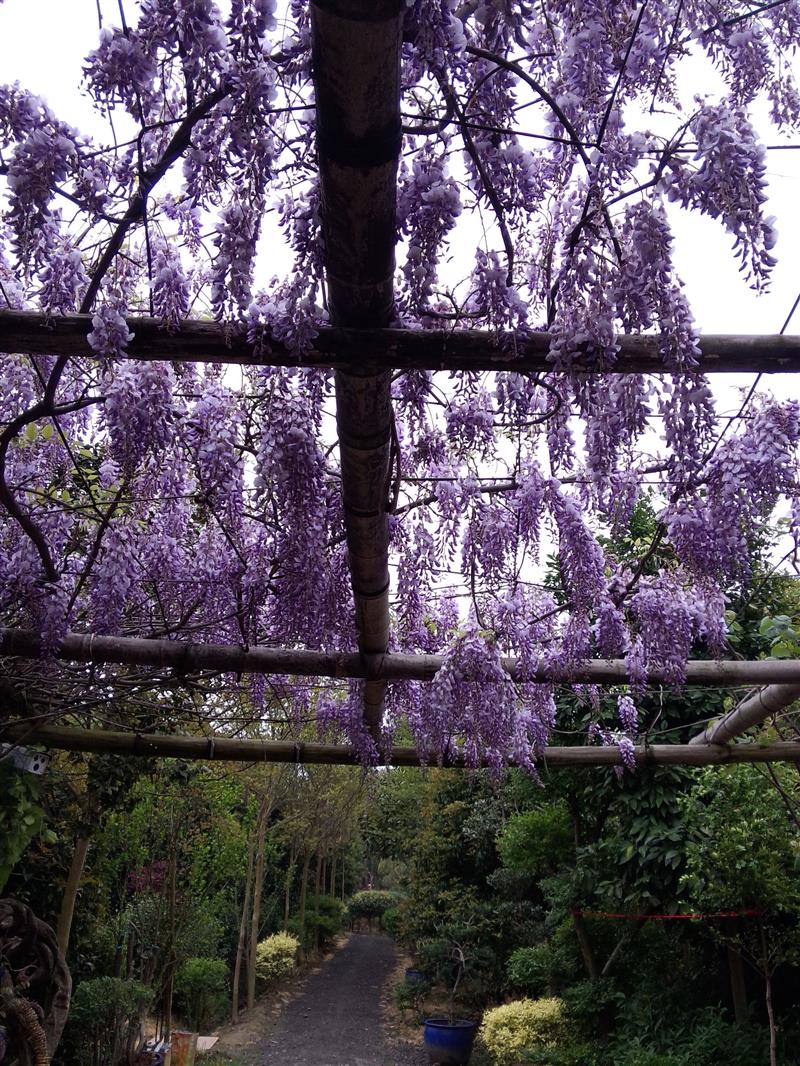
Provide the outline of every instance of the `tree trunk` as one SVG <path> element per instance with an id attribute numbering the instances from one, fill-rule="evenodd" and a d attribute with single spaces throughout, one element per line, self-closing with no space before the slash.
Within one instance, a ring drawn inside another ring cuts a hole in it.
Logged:
<path id="1" fill-rule="evenodd" d="M 318 851 L 317 858 L 315 876 L 315 909 L 318 908 L 319 899 L 321 890 L 322 877 L 323 861 L 322 853 Z"/>
<path id="2" fill-rule="evenodd" d="M 774 1014 L 772 998 L 772 975 L 763 923 L 760 923 L 760 933 L 762 952 L 762 962 L 765 985 L 765 1000 L 769 1026 L 770 1044 L 770 1066 L 778 1066 L 777 1059 L 777 1031 Z"/>
<path id="3" fill-rule="evenodd" d="M 314 910 L 318 915 L 323 865 L 324 860 L 321 852 L 317 852 L 317 856 L 315 880 Z M 314 949 L 316 953 L 319 949 L 319 924 L 315 922 L 314 935 Z"/>
<path id="4" fill-rule="evenodd" d="M 57 926 L 57 943 L 62 956 L 66 957 L 77 896 L 85 864 L 89 846 L 89 838 L 82 836 L 77 839 L 74 850 L 62 900 Z"/>
<path id="5" fill-rule="evenodd" d="M 342 872 L 341 895 L 341 900 L 344 904 L 345 898 L 345 888 L 346 866 L 346 859 L 343 855 L 342 866 Z"/>
<path id="6" fill-rule="evenodd" d="M 250 834 L 248 846 L 248 860 L 244 894 L 232 985 L 231 1018 L 232 1023 L 237 1023 L 239 1014 L 239 992 L 242 963 L 245 951 L 247 927 L 247 920 L 250 909 L 254 860 L 255 840 L 255 829 Z"/>
<path id="7" fill-rule="evenodd" d="M 264 853 L 267 823 L 272 801 L 265 798 L 262 802 L 258 818 L 254 881 L 253 886 L 247 978 L 247 1006 L 249 1010 L 255 1005 L 256 980 L 256 955 L 260 923 L 260 914 L 264 872 Z"/>
<path id="8" fill-rule="evenodd" d="M 284 900 L 284 913 L 283 926 L 284 932 L 288 932 L 288 928 L 290 915 L 291 891 L 295 867 L 296 855 L 294 843 L 292 843 L 290 851 L 290 856 L 286 874 Z"/>
<path id="9" fill-rule="evenodd" d="M 174 840 L 169 865 L 169 894 L 168 898 L 169 936 L 168 954 L 163 989 L 163 1035 L 168 1038 L 172 1031 L 172 1003 L 176 962 L 175 945 L 177 860 Z"/>
<path id="10" fill-rule="evenodd" d="M 731 993 L 736 1024 L 742 1024 L 746 1022 L 748 1015 L 748 1003 L 743 962 L 741 956 L 729 943 L 726 948 L 729 969 Z"/>
<path id="11" fill-rule="evenodd" d="M 135 953 L 136 931 L 132 926 L 128 926 L 128 933 L 126 959 L 126 976 L 128 980 L 132 980 L 134 976 L 135 958 Z"/>
<path id="12" fill-rule="evenodd" d="M 311 853 L 307 852 L 304 857 L 301 878 L 301 886 L 298 923 L 300 946 L 301 953 L 305 956 L 304 940 L 306 899 L 311 857 Z"/>
<path id="13" fill-rule="evenodd" d="M 334 852 L 331 859 L 330 876 L 330 893 L 331 897 L 335 898 L 336 890 L 337 854 Z"/>
<path id="14" fill-rule="evenodd" d="M 577 913 L 573 913 L 573 921 L 582 957 L 587 974 L 590 980 L 596 981 L 598 977 L 598 972 L 596 960 L 594 954 L 583 917 Z"/>
<path id="15" fill-rule="evenodd" d="M 770 1066 L 778 1066 L 777 1055 L 777 1032 L 774 1015 L 772 999 L 772 981 L 770 973 L 768 969 L 765 973 L 765 998 L 769 1025 L 770 1043 Z"/>

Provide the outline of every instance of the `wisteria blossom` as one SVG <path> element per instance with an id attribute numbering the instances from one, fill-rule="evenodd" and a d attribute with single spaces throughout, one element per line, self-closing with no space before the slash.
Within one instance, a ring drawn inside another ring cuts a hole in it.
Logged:
<path id="1" fill-rule="evenodd" d="M 588 658 L 625 660 L 628 685 L 617 700 L 615 727 L 594 730 L 633 769 L 641 700 L 654 680 L 680 688 L 689 656 L 725 654 L 727 599 L 747 588 L 754 552 L 780 513 L 800 544 L 799 406 L 757 389 L 730 424 L 720 417 L 702 364 L 699 329 L 675 262 L 679 212 L 703 214 L 729 238 L 745 286 L 766 292 L 781 246 L 768 207 L 768 166 L 758 113 L 790 132 L 800 125 L 800 95 L 787 60 L 800 43 L 798 3 L 753 7 L 667 0 L 528 4 L 409 0 L 402 7 L 400 157 L 395 214 L 376 237 L 395 244 L 396 266 L 386 322 L 403 331 L 437 330 L 442 352 L 456 333 L 494 367 L 489 371 L 405 368 L 385 375 L 392 407 L 376 446 L 386 461 L 368 476 L 382 503 L 366 513 L 344 509 L 336 371 L 309 366 L 308 356 L 329 341 L 329 291 L 353 280 L 326 276 L 325 223 L 339 206 L 327 200 L 319 174 L 310 3 L 267 0 L 140 0 L 122 26 L 107 17 L 76 76 L 97 111 L 91 137 L 20 85 L 0 85 L 0 310 L 37 314 L 39 336 L 56 336 L 62 316 L 85 315 L 91 353 L 0 353 L 0 624 L 37 631 L 51 654 L 67 631 L 354 653 L 359 632 L 347 558 L 350 523 L 371 521 L 389 543 L 390 651 L 444 657 L 434 681 L 391 684 L 383 720 L 367 730 L 361 715 L 364 680 L 320 686 L 286 675 L 276 696 L 263 676 L 225 678 L 260 715 L 271 699 L 290 707 L 292 724 L 316 714 L 320 735 L 349 741 L 367 764 L 380 760 L 391 737 L 410 736 L 429 764 L 455 757 L 499 770 L 512 761 L 533 773 L 558 720 L 558 699 Z M 619 373 L 622 334 L 654 336 L 656 374 Z M 718 88 L 700 99 L 687 95 L 681 71 L 686 56 L 716 72 Z M 205 320 L 218 345 L 199 366 L 181 331 L 187 318 Z M 652 537 L 627 559 L 619 549 L 643 500 L 653 513 Z M 524 343 L 543 352 L 538 372 L 521 373 L 508 365 Z M 168 357 L 155 361 L 137 351 L 140 334 L 158 337 Z M 359 354 L 349 372 L 375 369 Z"/>

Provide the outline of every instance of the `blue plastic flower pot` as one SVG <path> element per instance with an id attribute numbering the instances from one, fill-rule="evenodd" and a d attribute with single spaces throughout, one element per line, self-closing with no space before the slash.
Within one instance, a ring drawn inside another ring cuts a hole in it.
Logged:
<path id="1" fill-rule="evenodd" d="M 426 979 L 424 974 L 422 971 L 412 968 L 406 968 L 405 973 L 405 980 L 412 984 L 417 984 L 424 983 Z"/>
<path id="2" fill-rule="evenodd" d="M 454 1019 L 451 1023 L 446 1017 L 434 1017 L 424 1020 L 424 1044 L 429 1056 L 430 1063 L 439 1066 L 464 1066 L 469 1062 L 478 1023 L 472 1020 Z"/>

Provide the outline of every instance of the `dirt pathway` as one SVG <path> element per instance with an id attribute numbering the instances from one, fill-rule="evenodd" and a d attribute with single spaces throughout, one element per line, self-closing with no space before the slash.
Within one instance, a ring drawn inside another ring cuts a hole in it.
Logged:
<path id="1" fill-rule="evenodd" d="M 246 1061 L 254 1066 L 402 1066 L 422 1066 L 428 1061 L 421 1048 L 394 1045 L 386 1039 L 381 1027 L 381 998 L 397 960 L 394 942 L 388 936 L 356 934 L 308 978 L 302 991 L 284 1007 L 262 1041 L 248 1050 Z"/>

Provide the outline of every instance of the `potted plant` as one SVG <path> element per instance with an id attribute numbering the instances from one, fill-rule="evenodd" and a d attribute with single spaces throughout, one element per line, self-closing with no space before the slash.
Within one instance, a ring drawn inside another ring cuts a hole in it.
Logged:
<path id="1" fill-rule="evenodd" d="M 454 941 L 451 946 L 450 959 L 452 966 L 451 970 L 453 981 L 449 991 L 448 1016 L 433 1016 L 424 1020 L 423 1038 L 430 1062 L 439 1066 L 464 1066 L 469 1063 L 478 1023 L 474 1020 L 457 1017 L 455 1013 L 456 993 L 465 973 L 467 962 L 462 946 Z"/>

